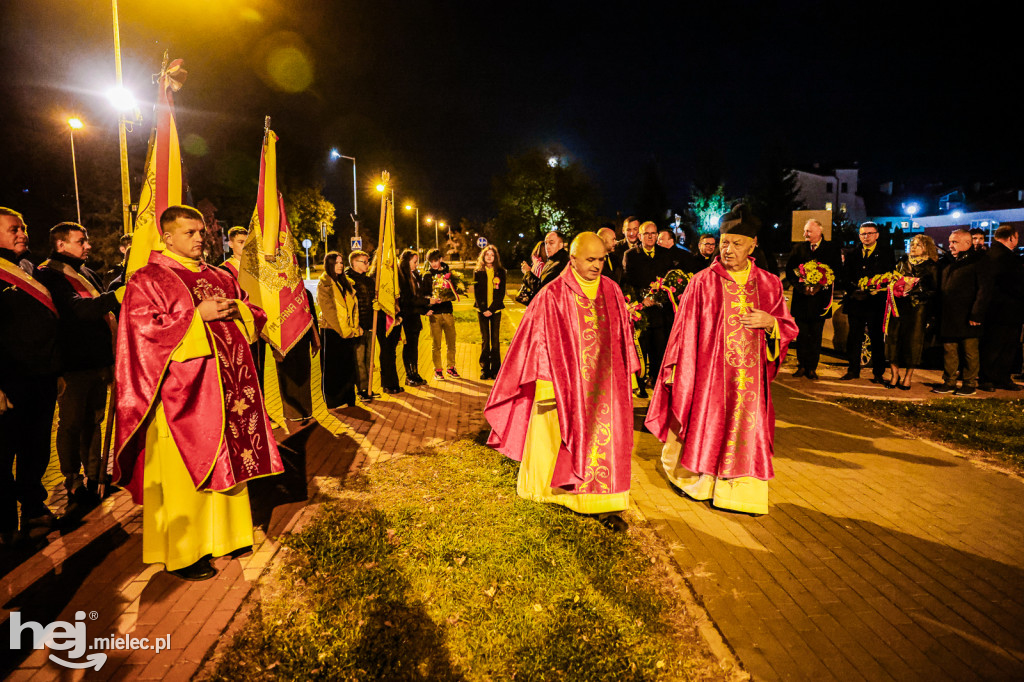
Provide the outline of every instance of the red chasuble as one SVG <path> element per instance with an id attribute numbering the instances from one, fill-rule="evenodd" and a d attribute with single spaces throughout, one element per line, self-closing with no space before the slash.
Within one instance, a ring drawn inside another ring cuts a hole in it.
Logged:
<path id="1" fill-rule="evenodd" d="M 117 407 L 114 480 L 130 489 L 136 502 L 141 503 L 147 419 L 158 399 L 162 401 L 171 433 L 197 490 L 225 491 L 247 480 L 284 471 L 264 405 L 248 341 L 234 320 L 205 322 L 205 329 L 214 354 L 181 362 L 171 362 L 171 355 L 188 332 L 198 303 L 215 295 L 240 300 L 251 309 L 258 328 L 267 321 L 262 310 L 248 303 L 246 295 L 229 273 L 205 265 L 196 273 L 158 252 L 153 252 L 147 265 L 139 269 L 129 280 L 122 305 L 116 356 Z"/>
<path id="2" fill-rule="evenodd" d="M 670 430 L 677 430 L 682 446 L 680 464 L 692 472 L 724 478 L 753 477 L 764 481 L 773 478 L 774 413 L 769 386 L 785 357 L 787 347 L 797 336 L 796 324 L 786 308 L 781 280 L 752 263 L 747 283 L 740 287 L 716 258 L 712 266 L 694 275 L 684 292 L 645 422 L 650 431 L 664 443 Z M 743 328 L 738 317 L 753 308 L 767 312 L 778 320 L 779 339 L 767 340 L 765 330 Z M 775 361 L 767 358 L 768 343 L 779 346 Z"/>
<path id="3" fill-rule="evenodd" d="M 551 484 L 577 494 L 606 494 L 627 491 L 630 486 L 630 460 L 633 443 L 633 412 L 630 377 L 638 368 L 631 325 L 622 293 L 612 280 L 602 277 L 595 301 L 586 298 L 569 267 L 538 294 L 528 307 L 500 369 L 483 413 L 493 429 L 487 443 L 512 459 L 521 462 L 534 398 L 536 380 L 552 381 L 562 439 Z"/>

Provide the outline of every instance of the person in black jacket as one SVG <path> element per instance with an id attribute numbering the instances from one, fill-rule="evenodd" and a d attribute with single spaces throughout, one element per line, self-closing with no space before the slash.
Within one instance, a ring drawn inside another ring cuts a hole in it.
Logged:
<path id="1" fill-rule="evenodd" d="M 699 271 L 711 266 L 715 259 L 718 248 L 716 239 L 713 234 L 703 234 L 699 236 L 697 243 L 697 252 L 694 258 L 694 267 Z"/>
<path id="2" fill-rule="evenodd" d="M 455 366 L 456 356 L 456 331 L 453 312 L 453 303 L 449 300 L 444 300 L 428 307 L 427 316 L 430 326 L 432 341 L 432 357 L 434 369 L 434 379 L 445 380 L 445 365 L 449 377 L 456 379 L 461 378 Z M 431 249 L 427 254 L 428 268 L 421 279 L 424 294 L 433 295 L 436 280 L 448 276 L 451 271 L 449 265 L 443 261 L 440 249 Z M 446 357 L 447 363 L 442 365 L 441 352 L 442 336 L 444 337 L 447 353 Z"/>
<path id="3" fill-rule="evenodd" d="M 806 221 L 803 231 L 805 241 L 795 246 L 786 264 L 786 277 L 793 290 L 790 309 L 800 331 L 796 344 L 798 367 L 793 376 L 817 380 L 818 376 L 816 370 L 819 363 L 824 323 L 831 315 L 830 305 L 833 299 L 834 286 L 810 285 L 800 281 L 799 267 L 811 261 L 815 261 L 831 268 L 834 276 L 841 274 L 842 260 L 840 250 L 835 244 L 824 239 L 822 226 L 816 219 Z"/>
<path id="4" fill-rule="evenodd" d="M 58 341 L 62 358 L 62 373 L 64 388 L 58 399 L 59 419 L 55 443 L 68 497 L 83 510 L 99 505 L 98 485 L 106 479 L 106 471 L 101 471 L 103 430 L 108 393 L 113 383 L 115 313 L 120 309 L 115 292 L 103 293 L 99 277 L 85 265 L 91 247 L 86 229 L 78 223 L 64 222 L 50 229 L 51 256 L 37 270 L 37 277 L 51 292 L 60 317 Z"/>
<path id="5" fill-rule="evenodd" d="M 949 245 L 953 260 L 940 274 L 940 299 L 941 311 L 940 334 L 943 341 L 944 359 L 944 369 L 941 384 L 932 389 L 934 393 L 949 393 L 955 391 L 955 395 L 975 395 L 979 369 L 979 342 L 990 295 L 987 276 L 979 268 L 980 255 L 972 249 L 971 236 L 967 230 L 961 229 L 953 232 L 949 238 Z M 955 382 L 960 369 L 964 370 L 961 388 L 957 391 Z M 966 366 L 961 369 L 960 362 L 961 354 Z"/>
<path id="6" fill-rule="evenodd" d="M 482 380 L 492 380 L 496 377 L 501 364 L 500 349 L 500 327 L 506 287 L 506 270 L 502 267 L 497 249 L 493 245 L 489 245 L 480 252 L 474 273 L 474 295 L 482 341 L 480 360 Z"/>
<path id="7" fill-rule="evenodd" d="M 674 318 L 674 310 L 669 306 L 660 307 L 655 305 L 652 299 L 643 297 L 644 293 L 658 277 L 662 277 L 673 268 L 674 261 L 670 250 L 656 244 L 658 229 L 654 222 L 647 221 L 640 226 L 640 244 L 625 253 L 622 283 L 623 293 L 630 295 L 633 301 L 643 300 L 648 324 L 639 337 L 640 348 L 644 355 L 647 378 L 638 377 L 639 386 L 636 392 L 638 397 L 646 397 L 647 384 L 656 381 Z"/>
<path id="8" fill-rule="evenodd" d="M 614 230 L 610 227 L 601 227 L 596 233 L 604 243 L 607 254 L 601 275 L 608 277 L 621 286 L 622 270 L 623 272 L 621 256 L 617 257 L 615 255 L 617 244 Z"/>
<path id="9" fill-rule="evenodd" d="M 545 236 L 544 245 L 547 258 L 539 275 L 535 275 L 525 263 L 521 264 L 524 277 L 524 283 L 528 282 L 535 295 L 546 285 L 558 277 L 567 265 L 569 261 L 569 256 L 565 248 L 564 240 L 558 232 L 552 231 Z"/>
<path id="10" fill-rule="evenodd" d="M 938 290 L 938 255 L 934 241 L 928 235 L 920 234 L 912 238 L 909 253 L 896 264 L 895 271 L 900 274 L 917 280 L 908 293 L 895 299 L 898 316 L 890 315 L 885 339 L 886 358 L 891 368 L 891 380 L 885 387 L 909 390 L 914 371 L 920 364 L 925 342 L 926 323 L 931 310 L 931 303 Z M 901 366 L 905 371 L 901 379 L 899 372 Z"/>
<path id="11" fill-rule="evenodd" d="M 421 277 L 417 269 L 419 258 L 415 251 L 407 249 L 400 256 L 398 271 L 399 288 L 400 292 L 399 302 L 402 318 L 402 330 L 405 335 L 405 344 L 402 351 L 404 364 L 406 369 L 406 384 L 413 387 L 424 386 L 427 382 L 418 373 L 419 337 L 422 326 L 421 316 L 427 313 L 429 305 L 439 303 L 440 299 L 430 297 L 429 292 L 425 293 Z"/>
<path id="12" fill-rule="evenodd" d="M 371 401 L 380 395 L 373 392 L 369 380 L 372 370 L 373 359 L 371 354 L 373 335 L 375 288 L 374 279 L 367 274 L 371 257 L 365 252 L 357 249 L 349 254 L 349 266 L 344 273 L 353 283 L 358 304 L 359 327 L 364 331 L 355 344 L 357 379 L 357 395 L 365 402 Z M 392 373 L 395 369 L 394 348 L 392 354 L 390 365 Z M 382 346 L 382 366 L 384 363 L 384 350 Z M 397 374 L 392 385 L 397 386 Z M 382 368 L 382 386 L 384 372 Z"/>
<path id="13" fill-rule="evenodd" d="M 878 242 L 879 232 L 876 224 L 869 221 L 862 224 L 859 229 L 861 246 L 846 252 L 843 271 L 847 292 L 842 305 L 848 317 L 849 329 L 847 341 L 848 370 L 840 379 L 847 380 L 857 379 L 860 375 L 862 347 L 866 328 L 871 347 L 873 376 L 872 383 L 883 384 L 886 367 L 884 348 L 883 321 L 887 293 L 866 291 L 860 287 L 860 280 L 892 271 L 894 266 L 893 253 L 887 245 Z"/>
<path id="14" fill-rule="evenodd" d="M 58 313 L 49 291 L 34 278 L 35 270 L 26 257 L 29 242 L 25 224 L 19 212 L 0 206 L 0 548 L 10 546 L 19 527 L 17 503 L 21 504 L 21 532 L 28 533 L 32 528 L 53 526 L 55 518 L 45 504 L 47 492 L 42 483 L 50 458 L 50 434 L 57 397 L 60 361 L 58 344 Z"/>
<path id="15" fill-rule="evenodd" d="M 1012 364 L 1021 339 L 1021 329 L 1024 322 L 1024 265 L 1014 252 L 1018 244 L 1019 238 L 1016 228 L 1010 225 L 1003 225 L 996 229 L 991 246 L 984 254 L 979 266 L 990 281 L 991 295 L 979 348 L 981 364 L 979 389 L 987 391 L 998 389 L 1019 391 L 1023 388 L 1012 381 Z"/>
<path id="16" fill-rule="evenodd" d="M 620 265 L 624 265 L 625 256 L 626 252 L 640 244 L 640 220 L 636 217 L 631 215 L 624 219 L 622 226 L 623 239 L 617 242 L 612 256 L 618 261 Z"/>

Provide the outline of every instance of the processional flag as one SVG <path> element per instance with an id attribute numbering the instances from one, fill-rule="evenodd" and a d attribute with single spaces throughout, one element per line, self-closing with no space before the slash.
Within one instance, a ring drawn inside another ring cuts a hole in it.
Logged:
<path id="1" fill-rule="evenodd" d="M 268 116 L 262 146 L 257 204 L 250 223 L 248 236 L 244 245 L 239 272 L 239 283 L 254 304 L 262 308 L 267 314 L 268 320 L 262 332 L 263 338 L 282 356 L 286 355 L 313 325 L 313 317 L 298 264 L 296 243 L 288 225 L 283 198 L 278 189 L 276 167 L 276 134 L 270 130 Z"/>
<path id="2" fill-rule="evenodd" d="M 158 96 L 156 108 L 156 132 L 151 138 L 146 165 L 145 179 L 140 195 L 139 211 L 135 226 L 127 267 L 126 279 L 148 262 L 151 252 L 164 250 L 158 218 L 168 206 L 183 204 L 183 181 L 179 140 L 174 118 L 173 93 L 178 92 L 183 86 L 187 73 L 183 68 L 183 60 L 177 59 L 167 64 L 166 55 L 158 80 Z"/>
<path id="3" fill-rule="evenodd" d="M 396 300 L 398 289 L 397 269 L 395 251 L 395 229 L 393 201 L 386 190 L 382 193 L 381 219 L 377 251 L 375 255 L 376 275 L 376 307 L 386 315 L 386 323 L 385 332 L 390 332 L 397 316 L 396 309 Z M 386 187 L 389 180 L 389 174 L 385 171 L 382 176 Z"/>

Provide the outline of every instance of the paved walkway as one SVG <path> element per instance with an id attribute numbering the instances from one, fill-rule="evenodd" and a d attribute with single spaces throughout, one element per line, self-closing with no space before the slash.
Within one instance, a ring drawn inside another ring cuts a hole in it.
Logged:
<path id="1" fill-rule="evenodd" d="M 776 413 L 776 477 L 771 486 L 769 515 L 761 517 L 730 513 L 673 494 L 660 470 L 660 444 L 648 433 L 639 434 L 635 455 L 633 498 L 640 510 L 672 544 L 674 556 L 700 600 L 744 666 L 756 680 L 1024 680 L 1024 484 L 1020 479 L 982 468 L 944 449 L 776 383 L 774 390 Z"/>

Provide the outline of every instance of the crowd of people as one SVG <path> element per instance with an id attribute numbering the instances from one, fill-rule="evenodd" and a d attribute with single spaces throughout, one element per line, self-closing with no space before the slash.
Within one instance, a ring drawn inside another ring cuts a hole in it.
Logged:
<path id="1" fill-rule="evenodd" d="M 407 387 L 426 385 L 419 366 L 419 339 L 425 320 L 430 332 L 434 381 L 457 379 L 455 302 L 471 295 L 479 325 L 481 379 L 496 381 L 485 410 L 494 447 L 521 461 L 519 494 L 596 515 L 615 530 L 625 525 L 618 513 L 627 507 L 634 397 L 649 398 L 646 427 L 663 442 L 662 463 L 668 481 L 682 494 L 736 511 L 766 514 L 773 445 L 770 386 L 792 342 L 796 346 L 797 376 L 816 381 L 825 321 L 841 309 L 848 323 L 846 380 L 859 379 L 865 337 L 871 352 L 872 381 L 907 391 L 929 345 L 942 344 L 944 379 L 933 391 L 968 396 L 979 390 L 1021 390 L 1010 376 L 1018 369 L 1024 308 L 1024 267 L 1016 254 L 1016 229 L 1000 226 L 990 247 L 965 230 L 954 231 L 942 258 L 932 238 L 917 234 L 898 263 L 871 221 L 859 226 L 860 247 L 843 252 L 814 220 L 808 221 L 783 270 L 793 298 L 787 309 L 774 257 L 757 246 L 758 220 L 741 204 L 721 219 L 720 237 L 703 233 L 690 251 L 669 231 L 630 215 L 618 235 L 611 225 L 580 234 L 569 246 L 558 232 L 549 232 L 521 265 L 523 286 L 513 293 L 496 247 L 484 247 L 465 286 L 438 250 L 398 253 L 394 315 L 385 315 L 377 302 L 376 259 L 362 250 L 327 253 L 315 296 L 319 314 L 309 347 L 319 351 L 324 401 L 330 409 L 374 401 L 374 370 L 385 394 L 401 394 L 398 345 Z M 216 268 L 202 262 L 203 218 L 193 208 L 172 206 L 159 218 L 164 245 L 125 287 L 124 264 L 108 273 L 109 287 L 86 264 L 91 249 L 86 228 L 65 222 L 50 229 L 50 257 L 37 267 L 29 261 L 26 223 L 18 212 L 0 207 L 0 348 L 5 359 L 0 373 L 0 546 L 55 523 L 41 480 L 50 460 L 50 434 L 55 408 L 59 411 L 56 449 L 72 512 L 92 509 L 109 483 L 124 485 L 146 506 L 144 557 L 188 579 L 207 579 L 213 572 L 206 558 L 249 544 L 244 482 L 282 470 L 263 403 L 264 315 L 238 283 L 248 232 L 234 227 L 227 236 L 232 255 Z M 202 524 L 211 513 L 233 529 L 228 537 L 182 539 L 158 512 L 173 502 Z M 499 333 L 507 295 L 528 307 L 504 362 Z M 224 418 L 212 431 L 184 395 L 204 409 L 222 401 Z M 110 442 L 114 460 L 112 479 L 101 453 Z M 296 380 L 309 382 L 309 354 Z M 171 297 L 181 282 L 192 296 Z M 153 500 L 150 480 L 165 487 Z M 209 432 L 222 438 L 206 444 Z"/>

